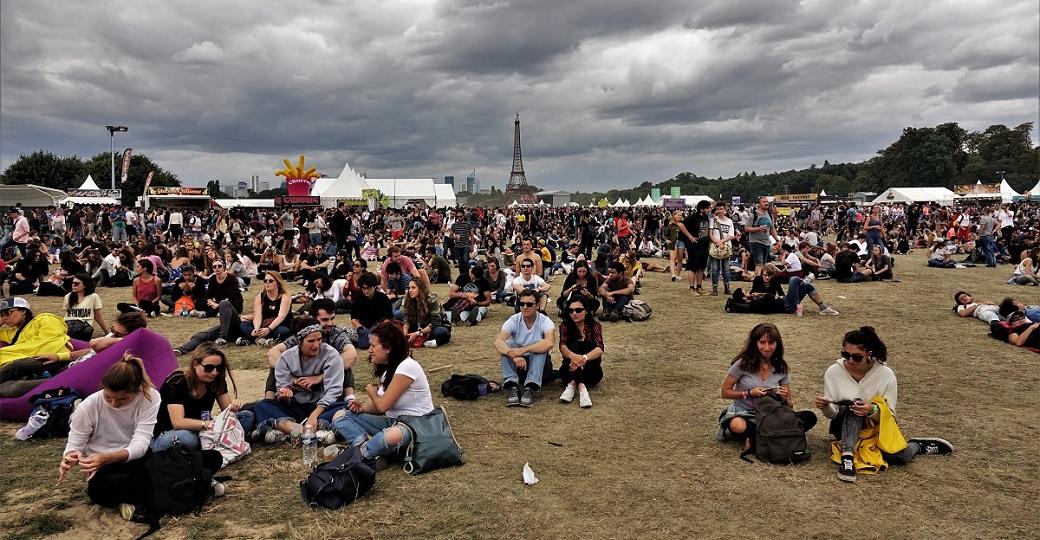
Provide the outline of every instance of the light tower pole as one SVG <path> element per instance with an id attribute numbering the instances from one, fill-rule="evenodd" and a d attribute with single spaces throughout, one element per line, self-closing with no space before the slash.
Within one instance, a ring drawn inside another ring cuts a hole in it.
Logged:
<path id="1" fill-rule="evenodd" d="M 119 126 L 107 125 L 106 128 L 110 134 L 110 145 L 111 181 L 111 189 L 115 191 L 115 183 L 114 160 L 115 156 L 114 151 L 114 132 L 125 132 L 129 129 L 125 126 Z"/>

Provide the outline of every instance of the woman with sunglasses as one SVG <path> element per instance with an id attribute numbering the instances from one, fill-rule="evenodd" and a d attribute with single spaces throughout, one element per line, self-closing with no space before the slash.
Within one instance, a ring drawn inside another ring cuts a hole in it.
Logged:
<path id="1" fill-rule="evenodd" d="M 920 438 L 904 440 L 894 422 L 897 404 L 897 381 L 893 370 L 887 366 L 887 348 L 872 327 L 864 326 L 845 334 L 840 359 L 829 367 L 824 374 L 824 394 L 815 399 L 815 404 L 830 421 L 830 433 L 838 440 L 832 444 L 832 460 L 837 463 L 839 480 L 855 483 L 857 471 L 881 472 L 889 465 L 905 465 L 921 454 L 945 455 L 953 452 L 953 446 L 941 438 Z"/>
<path id="2" fill-rule="evenodd" d="M 721 388 L 721 397 L 734 400 L 721 414 L 715 438 L 721 442 L 732 440 L 743 441 L 745 449 L 749 448 L 756 424 L 755 400 L 771 394 L 784 400 L 792 408 L 794 404 L 790 388 L 790 369 L 784 357 L 784 348 L 781 334 L 776 326 L 770 323 L 761 323 L 752 328 L 742 349 L 732 361 Z M 802 430 L 807 431 L 817 423 L 816 415 L 809 410 L 796 413 L 802 422 Z"/>
<path id="3" fill-rule="evenodd" d="M 286 284 L 278 273 L 272 271 L 268 271 L 263 274 L 263 290 L 255 296 L 253 307 L 253 315 L 247 318 L 243 316 L 239 329 L 240 336 L 236 339 L 236 345 L 245 345 L 252 341 L 261 346 L 270 347 L 291 335 L 290 328 L 292 324 L 293 317 L 291 308 L 292 298 L 288 293 Z"/>
<path id="4" fill-rule="evenodd" d="M 565 388 L 560 397 L 561 402 L 570 403 L 577 392 L 581 408 L 591 408 L 592 402 L 588 390 L 600 382 L 603 376 L 602 357 L 605 349 L 602 336 L 602 326 L 595 318 L 582 299 L 574 296 L 567 304 L 560 328 L 560 349 L 562 357 L 559 374 Z"/>
<path id="5" fill-rule="evenodd" d="M 174 371 L 165 380 L 160 389 L 161 401 L 154 432 L 155 437 L 150 446 L 152 451 L 156 452 L 168 449 L 177 441 L 186 447 L 197 449 L 201 448 L 199 432 L 214 428 L 213 420 L 203 419 L 203 413 L 211 413 L 215 401 L 221 410 L 235 412 L 245 432 L 251 431 L 254 423 L 253 412 L 241 410 L 241 404 L 237 399 L 237 390 L 226 355 L 211 342 L 206 342 L 196 349 L 189 364 L 183 369 Z M 231 381 L 234 397 L 228 394 L 227 380 Z"/>
<path id="6" fill-rule="evenodd" d="M 67 333 L 71 338 L 83 341 L 89 341 L 92 337 L 96 328 L 105 333 L 110 332 L 104 319 L 102 310 L 103 306 L 100 296 L 96 294 L 93 280 L 85 273 L 75 274 L 70 284 L 72 291 L 65 298 L 63 308 L 65 312 L 65 321 L 68 329 Z"/>

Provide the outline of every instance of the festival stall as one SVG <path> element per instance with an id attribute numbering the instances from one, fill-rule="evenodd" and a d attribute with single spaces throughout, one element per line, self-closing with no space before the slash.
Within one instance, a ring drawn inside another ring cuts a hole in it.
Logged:
<path id="1" fill-rule="evenodd" d="M 980 181 L 973 184 L 958 185 L 954 186 L 954 192 L 957 196 L 957 202 L 965 202 L 969 203 L 980 202 L 998 202 L 1005 203 L 1012 202 L 1014 198 L 1022 196 L 1008 184 L 1006 180 L 1002 180 L 1000 183 L 984 184 Z"/>
<path id="2" fill-rule="evenodd" d="M 154 206 L 203 209 L 211 206 L 211 198 L 208 193 L 208 189 L 204 187 L 162 186 L 148 187 L 143 198 L 145 209 Z"/>
<path id="3" fill-rule="evenodd" d="M 1040 181 L 1038 181 L 1037 184 L 1030 189 L 1025 191 L 1021 196 L 1014 198 L 1015 202 L 1034 201 L 1040 201 Z"/>
<path id="4" fill-rule="evenodd" d="M 100 189 L 92 177 L 90 174 L 78 189 L 72 189 L 67 192 L 68 196 L 61 201 L 62 205 L 70 207 L 76 205 L 100 205 L 109 206 L 121 204 L 121 190 L 110 190 Z"/>

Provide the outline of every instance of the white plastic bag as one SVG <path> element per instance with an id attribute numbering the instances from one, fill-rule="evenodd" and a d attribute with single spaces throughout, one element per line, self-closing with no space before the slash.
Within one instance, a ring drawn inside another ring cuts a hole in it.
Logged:
<path id="1" fill-rule="evenodd" d="M 251 446 L 246 440 L 246 435 L 244 429 L 238 420 L 236 414 L 228 409 L 224 409 L 213 421 L 213 429 L 200 431 L 201 449 L 219 451 L 223 459 L 223 467 L 234 462 L 251 453 Z"/>
<path id="2" fill-rule="evenodd" d="M 523 480 L 526 485 L 533 485 L 539 482 L 539 479 L 536 477 L 534 472 L 529 465 L 529 463 L 525 463 L 523 467 L 522 476 L 523 474 Z"/>

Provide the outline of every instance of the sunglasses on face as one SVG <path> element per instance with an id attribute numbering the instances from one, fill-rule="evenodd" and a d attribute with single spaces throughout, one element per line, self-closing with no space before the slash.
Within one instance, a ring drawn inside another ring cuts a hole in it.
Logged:
<path id="1" fill-rule="evenodd" d="M 536 304 L 532 302 L 521 302 L 518 304 L 522 307 L 534 307 Z"/>
<path id="2" fill-rule="evenodd" d="M 521 268 L 533 268 L 533 265 L 529 264 L 525 264 L 521 265 Z"/>
<path id="3" fill-rule="evenodd" d="M 569 313 L 574 314 L 580 314 L 586 312 L 585 308 L 572 308 L 568 310 Z"/>
<path id="4" fill-rule="evenodd" d="M 263 282 L 266 283 L 275 283 L 276 281 L 272 279 L 264 279 Z"/>
<path id="5" fill-rule="evenodd" d="M 857 353 L 849 353 L 843 350 L 841 353 L 841 357 L 846 360 L 850 360 L 854 362 L 860 362 L 864 360 L 865 356 L 861 354 Z"/>
<path id="6" fill-rule="evenodd" d="M 74 286 L 81 286 L 84 284 L 81 282 L 77 281 L 73 281 L 72 284 Z"/>
<path id="7" fill-rule="evenodd" d="M 215 264 L 211 266 L 215 269 L 222 269 L 223 267 L 223 265 L 221 264 Z"/>
<path id="8" fill-rule="evenodd" d="M 223 364 L 205 364 L 199 363 L 205 373 L 210 373 L 215 370 L 219 371 L 223 371 Z"/>

